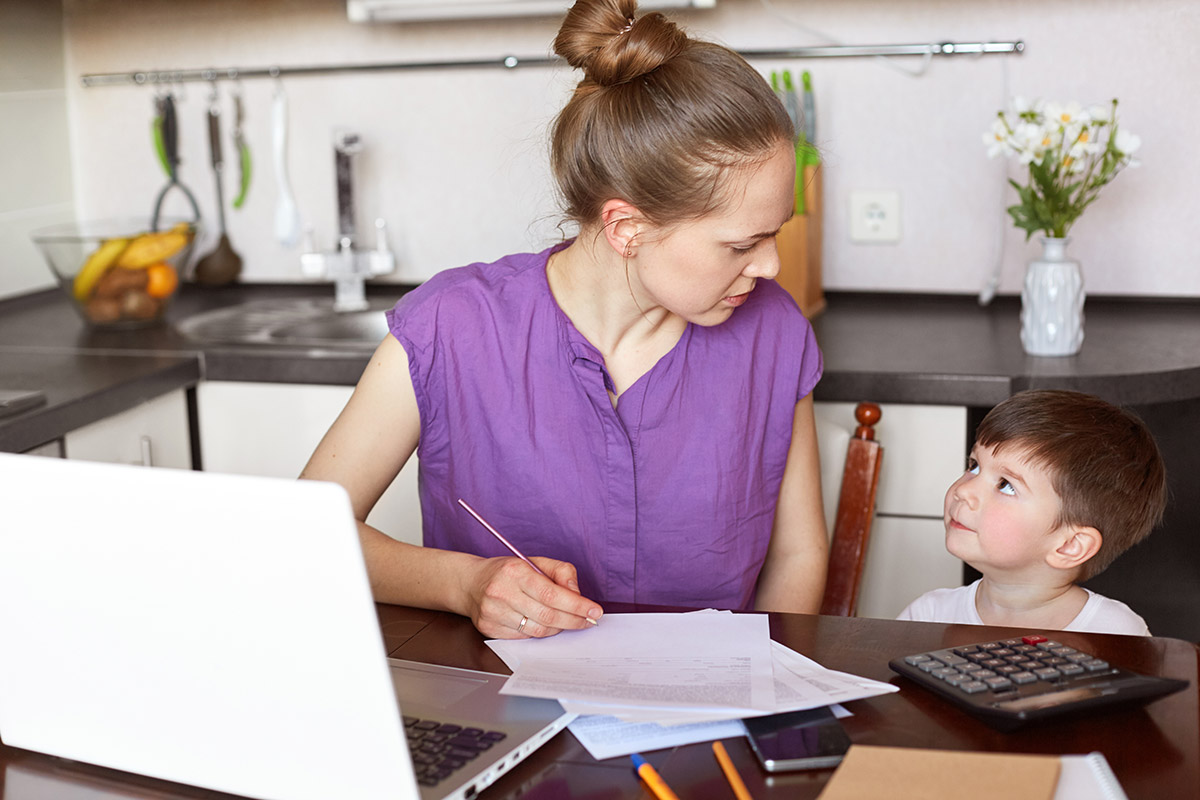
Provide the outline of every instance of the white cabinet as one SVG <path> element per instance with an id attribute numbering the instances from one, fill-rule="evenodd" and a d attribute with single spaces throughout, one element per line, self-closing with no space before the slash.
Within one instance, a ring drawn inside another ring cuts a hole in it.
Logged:
<path id="1" fill-rule="evenodd" d="M 202 464 L 205 471 L 292 478 L 299 475 L 321 439 L 351 396 L 354 387 L 326 385 L 207 381 L 197 388 L 198 423 Z M 393 537 L 413 544 L 421 544 L 421 519 L 417 487 L 417 462 L 413 457 L 381 498 L 367 521 L 375 527 Z"/>
<path id="2" fill-rule="evenodd" d="M 881 404 L 881 418 L 874 431 L 883 451 L 875 519 L 864 570 L 857 614 L 864 617 L 894 618 L 911 600 L 931 589 L 962 584 L 962 563 L 944 549 L 943 502 L 946 490 L 964 469 L 967 441 L 967 411 L 965 407 L 889 404 Z M 856 425 L 854 410 L 856 403 L 823 402 L 814 404 L 822 450 L 822 476 L 827 519 L 832 524 L 846 441 Z"/>
<path id="3" fill-rule="evenodd" d="M 150 400 L 128 410 L 67 433 L 64 438 L 65 456 L 72 459 L 188 469 L 192 466 L 188 413 L 185 390 L 179 389 Z"/>

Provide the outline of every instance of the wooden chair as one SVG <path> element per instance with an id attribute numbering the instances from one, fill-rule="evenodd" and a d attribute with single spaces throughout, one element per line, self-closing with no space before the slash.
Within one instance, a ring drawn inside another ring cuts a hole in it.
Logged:
<path id="1" fill-rule="evenodd" d="M 875 503 L 883 449 L 875 439 L 874 425 L 881 419 L 881 409 L 874 403 L 864 402 L 857 405 L 855 415 L 858 425 L 847 447 L 829 555 L 829 563 L 824 595 L 820 612 L 825 615 L 854 616 L 861 579 L 875 511 Z"/>

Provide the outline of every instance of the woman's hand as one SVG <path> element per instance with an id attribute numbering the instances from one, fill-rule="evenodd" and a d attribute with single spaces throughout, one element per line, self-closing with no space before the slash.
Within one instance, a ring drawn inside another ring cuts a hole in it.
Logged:
<path id="1" fill-rule="evenodd" d="M 531 558 L 546 575 L 540 575 L 519 559 L 511 557 L 483 559 L 465 590 L 471 604 L 470 617 L 476 628 L 486 636 L 493 638 L 538 638 L 551 636 L 563 630 L 589 628 L 604 614 L 600 605 L 580 595 L 574 566 L 567 562 L 541 557 Z"/>

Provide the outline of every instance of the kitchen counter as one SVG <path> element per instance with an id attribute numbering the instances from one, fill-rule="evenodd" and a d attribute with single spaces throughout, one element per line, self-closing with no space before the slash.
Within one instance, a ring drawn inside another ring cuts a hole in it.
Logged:
<path id="1" fill-rule="evenodd" d="M 1086 309 L 1086 340 L 1081 354 L 1063 359 L 1025 356 L 1019 344 L 1019 297 L 1002 297 L 981 308 L 973 297 L 888 294 L 829 293 L 827 309 L 813 321 L 825 357 L 826 373 L 816 392 L 821 400 L 851 400 L 869 397 L 894 402 L 970 405 L 990 405 L 1021 389 L 1046 384 L 1092 392 L 1122 403 L 1139 404 L 1200 397 L 1200 300 L 1157 300 L 1088 298 Z M 56 289 L 0 302 L 0 352 L 61 350 L 203 356 L 206 378 L 353 384 L 369 357 L 369 349 L 198 344 L 183 337 L 170 324 L 198 312 L 253 300 L 296 298 L 333 298 L 330 286 L 302 284 L 271 285 L 258 284 L 207 290 L 187 285 L 169 310 L 166 325 L 132 331 L 90 331 Z M 376 283 L 367 292 L 374 298 L 398 298 L 410 287 Z"/>
<path id="2" fill-rule="evenodd" d="M 1200 300 L 1087 299 L 1085 340 L 1081 354 L 1063 359 L 1025 356 L 1019 342 L 1019 298 L 1004 297 L 981 309 L 973 297 L 829 293 L 827 308 L 813 323 L 825 357 L 825 374 L 814 392 L 817 400 L 952 405 L 968 408 L 968 439 L 987 409 L 1025 388 L 1063 388 L 1088 392 L 1133 408 L 1153 430 L 1168 467 L 1170 502 L 1162 528 L 1086 585 L 1130 604 L 1147 620 L 1153 633 L 1200 642 L 1200 541 L 1193 535 L 1200 510 L 1200 420 Z M 90 332 L 56 289 L 0 303 L 0 388 L 42 388 L 49 399 L 45 405 L 0 420 L 0 450 L 20 452 L 174 389 L 193 387 L 201 380 L 354 385 L 369 359 L 371 346 L 314 349 L 282 346 L 202 345 L 182 337 L 171 323 L 198 312 L 250 300 L 333 297 L 329 285 L 248 285 L 209 291 L 186 285 L 161 327 L 125 332 Z M 398 298 L 407 287 L 386 284 L 369 287 L 371 297 Z"/>

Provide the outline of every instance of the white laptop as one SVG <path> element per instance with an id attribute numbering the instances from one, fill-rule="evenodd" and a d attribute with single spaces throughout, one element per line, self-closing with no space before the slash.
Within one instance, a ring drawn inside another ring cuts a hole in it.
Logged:
<path id="1" fill-rule="evenodd" d="M 403 800 L 471 797 L 562 729 L 572 718 L 554 701 L 498 695 L 503 676 L 387 659 L 347 494 L 335 484 L 94 463 L 0 453 L 0 737 L 6 745 L 205 788 L 263 799 L 389 798 Z M 455 750 L 451 756 L 431 752 L 448 741 Z"/>

